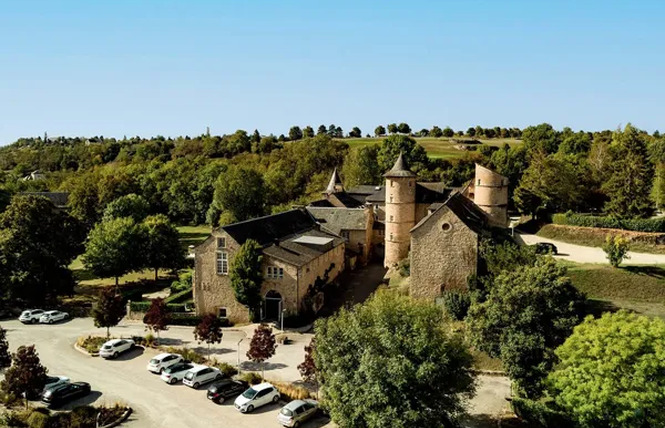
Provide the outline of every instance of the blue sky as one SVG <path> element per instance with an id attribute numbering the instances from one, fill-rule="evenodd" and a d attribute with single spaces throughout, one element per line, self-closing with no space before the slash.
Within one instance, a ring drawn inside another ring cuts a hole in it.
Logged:
<path id="1" fill-rule="evenodd" d="M 475 1 L 390 1 L 338 0 L 204 1 L 128 0 L 86 1 L 19 0 L 0 3 L 0 145 L 24 136 L 48 135 L 167 136 L 202 134 L 208 125 L 215 134 L 258 128 L 263 133 L 286 133 L 291 125 L 339 124 L 346 131 L 356 125 L 371 133 L 376 125 L 405 121 L 415 129 L 436 125 L 464 129 L 470 126 L 526 126 L 543 122 L 585 130 L 612 129 L 629 121 L 645 130 L 665 129 L 662 105 L 665 94 L 665 12 L 665 1 Z"/>

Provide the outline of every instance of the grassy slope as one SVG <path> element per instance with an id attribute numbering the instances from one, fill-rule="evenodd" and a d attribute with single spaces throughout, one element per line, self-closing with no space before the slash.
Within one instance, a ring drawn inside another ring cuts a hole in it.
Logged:
<path id="1" fill-rule="evenodd" d="M 580 228 L 549 224 L 542 227 L 537 233 L 538 236 L 573 244 L 595 247 L 601 247 L 603 244 L 608 233 L 611 233 L 611 229 Z M 665 245 L 660 245 L 634 240 L 630 240 L 630 251 L 657 254 L 665 254 Z M 632 233 L 635 235 L 649 235 L 645 233 Z"/>
<path id="2" fill-rule="evenodd" d="M 115 278 L 99 278 L 84 268 L 81 255 L 74 260 L 70 266 L 75 278 L 81 287 L 87 287 L 92 288 L 111 285 L 115 284 Z M 185 250 L 191 245 L 197 245 L 204 241 L 209 235 L 211 231 L 210 227 L 205 224 L 200 226 L 184 226 L 178 227 L 180 234 L 180 240 Z M 146 270 L 141 272 L 133 272 L 119 278 L 119 284 L 138 281 L 143 279 L 154 280 L 154 271 L 150 270 Z M 168 277 L 169 271 L 160 271 L 160 278 Z"/>
<path id="3" fill-rule="evenodd" d="M 665 318 L 665 267 L 657 266 L 629 266 L 618 268 L 614 268 L 605 265 L 565 263 L 568 267 L 568 274 L 575 286 L 586 294 L 588 298 L 598 301 L 604 309 L 611 309 L 624 308 L 648 315 L 657 316 Z"/>
<path id="4" fill-rule="evenodd" d="M 457 143 L 452 141 L 453 139 L 462 140 L 470 139 L 470 137 L 439 138 L 423 137 L 414 139 L 427 150 L 429 156 L 433 158 L 457 158 L 462 157 L 465 151 L 454 148 Z M 358 139 L 348 138 L 343 140 L 351 147 L 359 147 L 381 142 L 384 138 L 360 138 Z M 511 139 L 482 139 L 475 139 L 481 142 L 481 143 L 500 147 L 507 143 L 512 145 L 517 144 L 521 144 L 521 140 Z"/>

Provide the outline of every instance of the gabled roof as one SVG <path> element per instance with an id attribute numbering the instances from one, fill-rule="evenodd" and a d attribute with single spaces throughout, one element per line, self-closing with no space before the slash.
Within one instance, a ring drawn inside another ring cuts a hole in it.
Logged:
<path id="1" fill-rule="evenodd" d="M 436 217 L 436 213 L 440 212 L 443 208 L 448 208 L 468 227 L 474 232 L 479 233 L 488 228 L 488 218 L 485 212 L 474 203 L 457 191 L 453 191 L 449 198 L 442 204 L 433 204 L 432 208 L 436 208 L 433 213 L 425 217 L 415 226 L 411 229 L 411 233 L 425 224 L 431 219 Z"/>
<path id="2" fill-rule="evenodd" d="M 365 230 L 367 225 L 367 220 L 364 210 L 360 208 L 348 209 L 350 208 L 336 208 L 314 207 L 307 207 L 307 209 L 314 218 L 327 229 L 336 234 L 340 234 L 341 230 Z"/>
<path id="3" fill-rule="evenodd" d="M 264 254 L 275 258 L 296 266 L 303 266 L 343 243 L 344 239 L 338 236 L 334 235 L 316 229 L 312 229 L 300 234 L 297 234 L 269 245 L 262 250 Z M 307 242 L 313 242 L 319 240 L 325 240 L 326 243 L 318 246 L 307 244 Z"/>
<path id="4" fill-rule="evenodd" d="M 327 187 L 326 192 L 326 193 L 330 194 L 336 192 L 336 186 L 338 185 L 343 188 L 343 185 L 341 179 L 338 174 L 337 172 L 337 168 L 335 168 L 331 177 L 331 179 Z"/>
<path id="5" fill-rule="evenodd" d="M 231 224 L 220 228 L 241 245 L 249 239 L 257 241 L 261 246 L 265 246 L 269 244 L 282 239 L 287 236 L 300 233 L 316 227 L 316 223 L 313 217 L 304 209 L 294 209 L 289 211 L 248 220 Z"/>
<path id="6" fill-rule="evenodd" d="M 416 191 L 415 202 L 419 204 L 430 204 L 436 202 L 444 202 L 450 195 L 452 188 L 446 188 L 444 184 L 440 182 L 416 182 Z M 386 188 L 381 185 L 380 190 L 376 190 L 374 193 L 366 197 L 366 202 L 379 203 L 386 202 Z"/>
<path id="7" fill-rule="evenodd" d="M 337 192 L 330 194 L 330 197 L 336 198 L 344 207 L 349 208 L 356 208 L 362 206 L 364 202 L 362 202 L 343 191 L 341 192 Z"/>
<path id="8" fill-rule="evenodd" d="M 405 160 L 404 160 L 402 151 L 397 159 L 391 170 L 384 174 L 384 177 L 389 178 L 397 178 L 416 177 L 416 174 L 409 170 Z"/>

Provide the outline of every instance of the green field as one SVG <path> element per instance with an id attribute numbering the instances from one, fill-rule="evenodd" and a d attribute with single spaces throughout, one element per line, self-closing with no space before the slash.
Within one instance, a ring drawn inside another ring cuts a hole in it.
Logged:
<path id="1" fill-rule="evenodd" d="M 437 138 L 427 137 L 418 137 L 414 138 L 420 145 L 424 147 L 431 158 L 445 158 L 449 159 L 462 157 L 467 151 L 459 149 L 455 147 L 458 143 L 453 140 L 456 140 L 463 143 L 464 140 L 470 140 L 470 137 Z M 345 142 L 351 147 L 360 147 L 382 142 L 383 138 L 349 138 L 341 140 Z M 504 139 L 502 138 L 490 139 L 474 138 L 484 144 L 500 147 L 506 144 L 512 145 L 521 144 L 520 140 L 508 138 Z"/>
<path id="2" fill-rule="evenodd" d="M 101 278 L 97 277 L 91 272 L 84 268 L 81 255 L 74 260 L 70 266 L 74 276 L 78 283 L 79 291 L 86 289 L 94 289 L 98 287 L 113 285 L 115 284 L 115 278 Z M 190 244 L 196 246 L 204 241 L 211 234 L 211 227 L 206 225 L 198 226 L 181 226 L 177 228 L 180 233 L 180 241 L 186 252 Z M 133 272 L 119 278 L 119 284 L 121 285 L 142 280 L 154 280 L 154 270 L 146 270 L 139 272 Z M 169 271 L 159 271 L 159 279 L 168 281 L 174 279 Z"/>
<path id="3" fill-rule="evenodd" d="M 568 274 L 576 288 L 583 292 L 602 309 L 616 310 L 621 308 L 635 311 L 647 315 L 665 318 L 665 266 L 629 266 L 614 268 L 606 265 L 592 264 L 579 264 L 567 262 Z"/>

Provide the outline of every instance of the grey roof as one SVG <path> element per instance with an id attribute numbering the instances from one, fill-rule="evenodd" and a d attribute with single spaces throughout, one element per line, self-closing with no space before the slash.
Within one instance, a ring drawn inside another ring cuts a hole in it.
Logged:
<path id="1" fill-rule="evenodd" d="M 332 248 L 339 246 L 345 241 L 342 238 L 316 229 L 312 229 L 293 236 L 268 246 L 263 249 L 263 254 L 276 258 L 285 262 L 299 267 L 305 265 L 324 254 Z M 306 241 L 311 241 L 311 238 L 320 238 L 327 239 L 330 244 L 317 249 L 315 245 L 308 245 L 302 242 L 302 237 L 307 237 Z"/>
<path id="2" fill-rule="evenodd" d="M 444 183 L 438 182 L 418 182 L 416 185 L 416 196 L 415 194 L 416 203 L 423 204 L 425 203 L 430 204 L 436 202 L 442 202 L 448 199 L 452 190 L 455 189 L 445 187 Z M 366 202 L 378 203 L 382 203 L 386 201 L 386 189 L 382 186 L 381 189 L 366 197 Z"/>
<path id="3" fill-rule="evenodd" d="M 314 218 L 327 229 L 338 235 L 343 230 L 366 230 L 366 219 L 364 210 L 357 208 L 353 209 L 349 208 L 336 208 L 314 207 L 307 207 L 307 209 Z"/>
<path id="4" fill-rule="evenodd" d="M 241 245 L 249 239 L 257 241 L 262 247 L 288 236 L 303 232 L 316 227 L 316 223 L 313 217 L 304 209 L 294 209 L 281 213 L 257 218 L 235 223 L 220 228 L 229 235 L 237 242 Z"/>
<path id="5" fill-rule="evenodd" d="M 404 160 L 402 151 L 400 154 L 391 170 L 384 174 L 384 177 L 391 178 L 397 178 L 416 177 L 416 174 L 409 170 L 405 160 Z"/>
<path id="6" fill-rule="evenodd" d="M 478 233 L 488 228 L 488 218 L 484 211 L 473 202 L 457 191 L 453 191 L 449 198 L 443 204 L 432 204 L 430 207 L 436 208 L 433 213 L 425 217 L 415 226 L 410 230 L 412 232 L 426 223 L 433 217 L 435 213 L 446 207 L 452 211 L 465 225 L 475 232 Z"/>
<path id="7" fill-rule="evenodd" d="M 50 200 L 53 204 L 55 206 L 59 208 L 63 208 L 67 206 L 68 202 L 69 194 L 68 192 L 23 192 L 22 194 L 28 195 L 32 195 L 41 196 L 46 198 Z"/>
<path id="8" fill-rule="evenodd" d="M 343 186 L 342 182 L 337 172 L 337 168 L 335 168 L 331 177 L 331 179 L 327 187 L 326 192 L 327 193 L 334 193 L 336 189 L 335 189 L 337 184 L 338 185 Z"/>
<path id="9" fill-rule="evenodd" d="M 384 186 L 380 185 L 359 185 L 347 190 L 347 193 L 351 195 L 370 195 L 381 189 Z"/>

